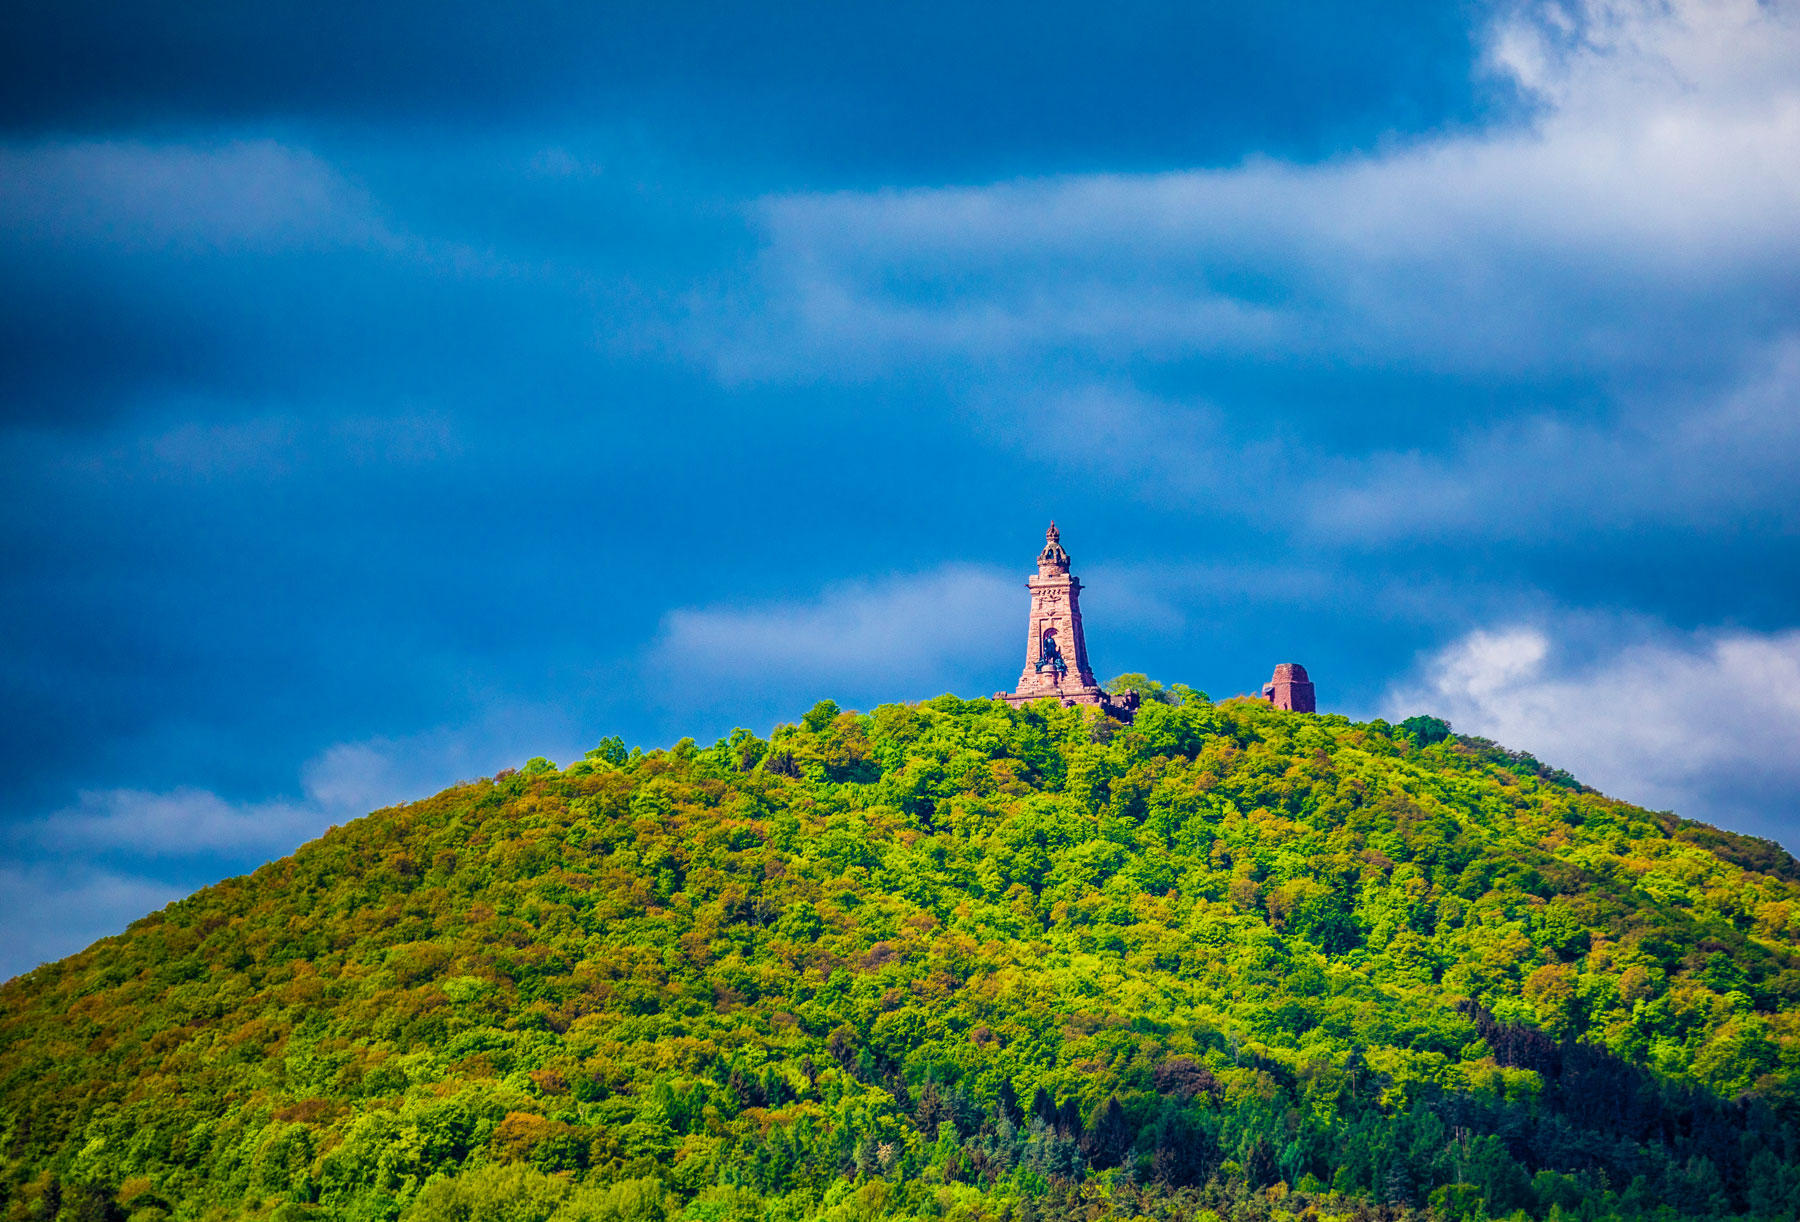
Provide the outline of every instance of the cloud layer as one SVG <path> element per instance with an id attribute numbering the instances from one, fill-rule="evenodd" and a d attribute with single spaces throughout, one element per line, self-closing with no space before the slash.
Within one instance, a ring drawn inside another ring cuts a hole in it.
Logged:
<path id="1" fill-rule="evenodd" d="M 0 954 L 0 981 L 71 953 L 100 938 L 121 932 L 129 923 L 193 890 L 195 882 L 168 881 L 126 875 L 77 863 L 48 862 L 28 865 L 0 864 L 0 927 L 6 935 Z"/>
<path id="2" fill-rule="evenodd" d="M 1065 434 L 1099 471 L 1127 466 L 1159 498 L 1227 498 L 1239 513 L 1331 537 L 1380 541 L 1428 530 L 1506 535 L 1582 515 L 1584 528 L 1610 530 L 1690 515 L 1710 525 L 1752 506 L 1788 517 L 1787 473 L 1800 459 L 1794 409 L 1800 329 L 1800 20 L 1792 7 L 1744 0 L 1690 0 L 1676 4 L 1538 5 L 1498 21 L 1487 33 L 1489 71 L 1532 104 L 1529 122 L 1441 135 L 1309 165 L 1254 159 L 1223 169 L 1034 178 L 982 186 L 772 196 L 759 209 L 765 246 L 756 278 L 699 316 L 686 341 L 730 383 L 830 376 L 852 383 L 927 367 L 1020 444 Z M 1265 385 L 1280 368 L 1329 366 L 1375 382 L 1402 367 L 1415 384 L 1383 402 L 1340 385 L 1310 404 L 1278 385 L 1233 406 L 1205 384 L 1242 384 L 1247 362 Z M 1545 379 L 1579 388 L 1541 399 Z M 1070 428 L 1072 414 L 1102 422 L 1086 433 Z M 1297 489 L 1290 499 L 1258 495 L 1271 485 Z"/>
<path id="3" fill-rule="evenodd" d="M 1350 361 L 1407 360 L 1419 367 L 1503 372 L 1662 359 L 1657 330 L 1701 322 L 1711 292 L 1759 283 L 1785 303 L 1800 238 L 1800 23 L 1789 9 L 1742 0 L 1694 0 L 1680 5 L 1587 4 L 1567 29 L 1562 7 L 1543 5 L 1490 30 L 1491 64 L 1540 103 L 1539 118 L 1516 129 L 1455 134 L 1380 154 L 1302 165 L 1253 160 L 1234 168 L 1141 175 L 1084 175 L 957 188 L 772 197 L 763 207 L 772 318 L 788 322 L 787 344 L 734 352 L 730 370 L 776 369 L 770 361 L 831 359 L 848 371 L 876 369 L 930 350 L 995 361 L 1031 347 L 1069 346 L 1118 357 L 1248 349 L 1271 355 L 1329 354 Z M 1691 310 L 1668 312 L 1674 296 L 1688 297 Z M 1625 324 L 1651 314 L 1649 331 Z"/>
<path id="4" fill-rule="evenodd" d="M 262 253 L 296 248 L 393 243 L 374 214 L 371 200 L 316 154 L 265 138 L 206 145 L 103 141 L 0 148 L 0 213 L 7 233 L 24 242 L 102 246 L 119 252 Z"/>
<path id="5" fill-rule="evenodd" d="M 799 684 L 824 695 L 889 691 L 896 698 L 921 698 L 939 693 L 948 683 L 1007 654 L 1024 605 L 1021 579 L 1003 572 L 964 565 L 951 565 L 921 574 L 900 574 L 831 586 L 812 601 L 749 606 L 735 604 L 675 609 L 666 616 L 650 657 L 652 669 L 679 683 L 701 689 L 714 687 L 735 698 L 789 691 Z"/>
<path id="6" fill-rule="evenodd" d="M 1476 630 L 1422 664 L 1418 676 L 1389 695 L 1384 712 L 1395 719 L 1424 711 L 1446 717 L 1458 731 L 1486 736 L 1515 749 L 1528 750 L 1615 797 L 1782 840 L 1800 849 L 1800 762 L 1791 749 L 1800 738 L 1800 630 L 1773 634 L 1707 633 L 1684 639 L 1654 639 L 1592 650 L 1532 625 Z"/>
<path id="7" fill-rule="evenodd" d="M 165 792 L 122 788 L 81 791 L 75 803 L 40 818 L 0 827 L 0 848 L 14 864 L 0 864 L 0 925 L 9 935 L 0 946 L 0 980 L 66 953 L 218 878 L 287 854 L 330 829 L 384 807 L 430 795 L 464 778 L 523 761 L 525 751 L 548 750 L 567 733 L 550 710 L 515 708 L 498 712 L 494 722 L 391 739 L 334 744 L 302 766 L 298 797 L 233 802 L 213 791 L 185 785 Z M 574 755 L 575 746 L 564 741 L 563 754 Z"/>
<path id="8" fill-rule="evenodd" d="M 420 744 L 369 742 L 334 745 L 302 769 L 301 799 L 232 803 L 209 791 L 186 787 L 160 793 L 126 789 L 81 792 L 77 803 L 28 828 L 28 835 L 43 847 L 59 852 L 125 853 L 135 858 L 183 858 L 244 853 L 274 857 L 316 836 L 331 826 L 405 799 L 419 797 L 446 783 L 442 742 L 434 752 Z"/>

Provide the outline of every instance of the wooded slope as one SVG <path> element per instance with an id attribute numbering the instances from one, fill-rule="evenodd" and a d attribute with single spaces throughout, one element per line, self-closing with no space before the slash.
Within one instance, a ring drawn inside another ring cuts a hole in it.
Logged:
<path id="1" fill-rule="evenodd" d="M 952 698 L 850 714 L 827 702 L 772 735 L 626 755 L 614 741 L 564 770 L 543 761 L 355 821 L 248 877 L 223 882 L 0 990 L 0 1189 L 8 1218 L 181 1218 L 644 1219 L 1293 1215 L 1422 1210 L 1440 1217 L 1791 1216 L 1800 1192 L 1799 866 L 1776 846 L 1614 802 L 1525 757 L 1418 718 L 1401 728 L 1208 700 L 1181 688 L 1149 701 L 1129 728 L 1074 710 Z"/>

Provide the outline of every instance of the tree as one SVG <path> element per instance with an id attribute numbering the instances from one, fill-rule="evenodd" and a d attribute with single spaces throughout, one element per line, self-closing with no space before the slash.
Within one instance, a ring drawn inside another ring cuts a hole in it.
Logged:
<path id="1" fill-rule="evenodd" d="M 1427 746 L 1447 740 L 1452 734 L 1450 723 L 1435 717 L 1420 715 L 1404 719 L 1397 728 L 1399 732 L 1410 738 L 1419 746 Z"/>
<path id="2" fill-rule="evenodd" d="M 1132 691 L 1138 692 L 1141 701 L 1168 704 L 1176 703 L 1175 699 L 1163 684 L 1141 673 L 1134 672 L 1118 675 L 1103 685 L 1106 692 L 1113 695 L 1123 695 Z"/>
<path id="3" fill-rule="evenodd" d="M 1097 1112 L 1083 1144 L 1084 1152 L 1095 1169 L 1104 1169 L 1117 1166 L 1131 1147 L 1135 1134 L 1128 1122 L 1117 1095 L 1110 1095 Z"/>

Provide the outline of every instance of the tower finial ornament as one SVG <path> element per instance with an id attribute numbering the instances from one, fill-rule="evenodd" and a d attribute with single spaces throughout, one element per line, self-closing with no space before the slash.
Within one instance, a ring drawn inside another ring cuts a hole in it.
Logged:
<path id="1" fill-rule="evenodd" d="M 1060 545 L 1060 534 L 1053 519 L 1046 532 L 1046 544 L 1038 558 L 1039 575 L 1045 577 L 1069 573 L 1071 562 L 1068 552 Z"/>
<path id="2" fill-rule="evenodd" d="M 1045 546 L 1037 558 L 1037 574 L 1026 581 L 1032 600 L 1029 620 L 1026 663 L 1016 690 L 995 695 L 1015 705 L 1051 697 L 1066 706 L 1090 705 L 1127 720 L 1138 704 L 1135 692 L 1116 698 L 1102 690 L 1095 681 L 1086 651 L 1079 601 L 1082 583 L 1070 573 L 1071 559 L 1060 542 L 1060 532 L 1053 520 L 1047 529 Z"/>

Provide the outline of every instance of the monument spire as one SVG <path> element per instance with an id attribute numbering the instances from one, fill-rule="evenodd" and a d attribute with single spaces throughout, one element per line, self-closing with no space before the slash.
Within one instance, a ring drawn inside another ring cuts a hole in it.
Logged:
<path id="1" fill-rule="evenodd" d="M 1116 699 L 1103 691 L 1096 682 L 1088 659 L 1079 601 L 1082 584 L 1071 572 L 1071 558 L 1060 542 L 1060 532 L 1053 520 L 1046 531 L 1044 547 L 1037 557 L 1037 574 L 1026 581 L 1032 598 L 1028 621 L 1026 663 L 1015 691 L 995 694 L 1015 705 L 1049 697 L 1065 705 L 1094 705 L 1127 720 L 1137 703 L 1135 692 Z"/>
<path id="2" fill-rule="evenodd" d="M 1070 557 L 1060 542 L 1060 534 L 1053 519 L 1046 532 L 1046 544 L 1038 559 L 1039 575 L 1045 577 L 1051 577 L 1059 574 L 1066 575 L 1070 568 Z"/>

